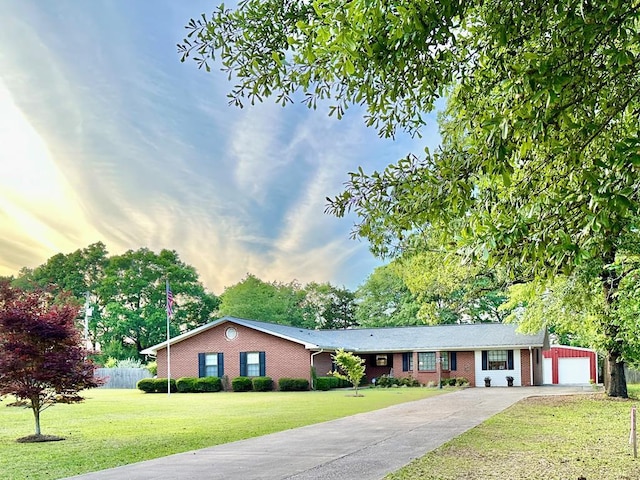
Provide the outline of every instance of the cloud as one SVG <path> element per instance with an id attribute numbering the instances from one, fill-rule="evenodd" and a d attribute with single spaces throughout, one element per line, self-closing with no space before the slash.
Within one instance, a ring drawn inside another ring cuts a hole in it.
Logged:
<path id="1" fill-rule="evenodd" d="M 146 246 L 155 251 L 165 248 L 176 250 L 184 261 L 196 267 L 205 285 L 218 294 L 250 272 L 266 280 L 332 281 L 355 288 L 378 263 L 368 252 L 366 243 L 349 240 L 350 219 L 337 219 L 324 214 L 325 197 L 339 193 L 349 171 L 362 164 L 365 170 L 378 169 L 420 147 L 425 142 L 379 140 L 374 131 L 365 128 L 356 107 L 341 122 L 299 105 L 282 108 L 271 101 L 241 110 L 227 106 L 226 92 L 232 87 L 221 73 L 204 74 L 192 64 L 180 64 L 174 48 L 188 19 L 209 6 L 208 1 L 194 4 L 157 1 L 152 12 L 136 3 L 87 2 L 75 1 L 46 3 L 15 0 L 0 4 L 0 159 L 8 174 L 0 176 L 0 248 L 0 274 L 15 273 L 22 266 L 36 266 L 57 252 L 70 252 L 101 239 L 112 255 Z"/>

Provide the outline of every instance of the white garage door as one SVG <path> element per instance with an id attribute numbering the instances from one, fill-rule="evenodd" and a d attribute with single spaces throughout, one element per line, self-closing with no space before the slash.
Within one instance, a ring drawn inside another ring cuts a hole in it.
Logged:
<path id="1" fill-rule="evenodd" d="M 590 378 L 590 358 L 582 357 L 584 358 L 558 358 L 558 376 L 559 384 L 589 384 Z"/>
<path id="2" fill-rule="evenodd" d="M 548 385 L 552 384 L 552 359 L 550 358 L 543 358 L 543 384 Z"/>

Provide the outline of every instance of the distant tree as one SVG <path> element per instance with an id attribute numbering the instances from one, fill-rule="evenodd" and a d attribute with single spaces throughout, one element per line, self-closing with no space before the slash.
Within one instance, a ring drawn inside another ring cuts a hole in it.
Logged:
<path id="1" fill-rule="evenodd" d="M 265 282 L 250 273 L 245 278 L 231 287 L 227 287 L 221 296 L 221 303 L 219 309 L 219 316 L 231 316 L 293 326 L 310 326 L 305 320 L 302 305 L 306 294 L 298 283 L 292 282 L 288 284 L 275 282 Z"/>
<path id="2" fill-rule="evenodd" d="M 102 306 L 98 302 L 96 291 L 104 277 L 104 270 L 109 260 L 106 246 L 101 242 L 97 242 L 86 247 L 67 254 L 59 253 L 51 257 L 43 264 L 33 269 L 23 268 L 13 283 L 14 286 L 25 289 L 46 289 L 56 294 L 64 292 L 70 295 L 68 300 L 80 305 L 84 305 L 87 299 L 86 295 L 89 294 L 89 306 L 92 312 L 89 324 L 89 339 L 94 346 L 98 343 L 97 334 L 97 325 L 101 322 Z M 84 309 L 79 315 L 84 317 Z"/>
<path id="3" fill-rule="evenodd" d="M 309 328 L 326 329 L 345 329 L 357 325 L 355 317 L 355 294 L 347 289 L 334 286 L 329 283 L 320 284 L 313 282 L 304 286 L 305 295 L 302 305 L 304 311 L 305 323 Z"/>
<path id="4" fill-rule="evenodd" d="M 401 326 L 421 323 L 417 316 L 420 306 L 414 294 L 411 293 L 404 280 L 399 262 L 394 261 L 388 264 L 376 268 L 355 292 L 356 302 L 356 320 L 360 326 L 367 327 Z"/>
<path id="5" fill-rule="evenodd" d="M 145 247 L 136 251 L 131 250 L 121 255 L 111 257 L 105 269 L 104 277 L 96 289 L 100 303 L 105 307 L 96 329 L 101 343 L 103 356 L 121 359 L 138 357 L 141 350 L 166 340 L 166 279 L 169 280 L 176 306 L 170 327 L 172 336 L 202 325 L 211 320 L 211 315 L 219 306 L 219 299 L 214 295 L 205 291 L 194 268 L 182 262 L 175 251 L 162 250 L 158 255 Z"/>
<path id="6" fill-rule="evenodd" d="M 365 373 L 365 360 L 358 356 L 350 352 L 347 352 L 343 349 L 339 349 L 332 357 L 337 366 L 336 370 L 329 373 L 333 376 L 351 382 L 355 391 L 355 397 L 360 396 L 358 393 L 358 386 Z"/>
<path id="7" fill-rule="evenodd" d="M 480 261 L 464 262 L 462 256 L 431 246 L 421 248 L 419 252 L 403 256 L 399 261 L 401 274 L 405 283 L 417 300 L 420 306 L 417 316 L 423 323 L 436 324 L 500 322 L 508 315 L 509 310 L 499 308 L 507 299 L 506 287 L 507 281 L 501 278 L 497 270 L 489 268 Z"/>
<path id="8" fill-rule="evenodd" d="M 84 302 L 85 292 L 93 292 L 104 276 L 104 270 L 108 262 L 108 253 L 105 246 L 102 242 L 98 242 L 68 254 L 59 253 L 51 257 L 43 264 L 33 269 L 23 268 L 14 284 L 24 289 L 33 288 L 46 288 L 55 293 L 70 292 L 77 301 Z"/>
<path id="9" fill-rule="evenodd" d="M 6 280 L 0 284 L 0 395 L 14 395 L 17 399 L 26 401 L 33 412 L 35 420 L 35 435 L 19 440 L 26 441 L 38 441 L 57 440 L 61 438 L 41 435 L 40 412 L 57 403 L 69 403 L 82 401 L 78 391 L 100 385 L 93 375 L 93 366 L 87 359 L 87 353 L 82 344 L 79 332 L 74 323 L 78 311 L 77 306 L 57 299 L 50 293 L 41 290 L 25 291 L 10 286 Z"/>

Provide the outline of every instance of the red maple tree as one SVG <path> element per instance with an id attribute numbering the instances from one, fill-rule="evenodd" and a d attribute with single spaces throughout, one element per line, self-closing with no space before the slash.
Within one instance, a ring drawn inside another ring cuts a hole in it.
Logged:
<path id="1" fill-rule="evenodd" d="M 82 401 L 79 391 L 98 386 L 101 382 L 94 378 L 93 366 L 87 358 L 87 351 L 83 346 L 79 330 L 74 323 L 80 308 L 43 290 L 27 291 L 12 287 L 7 281 L 0 283 L 0 396 L 13 395 L 19 400 L 26 401 L 35 416 L 35 437 L 25 437 L 33 441 L 42 441 L 46 437 L 41 435 L 40 414 L 43 410 L 56 403 L 70 403 Z"/>

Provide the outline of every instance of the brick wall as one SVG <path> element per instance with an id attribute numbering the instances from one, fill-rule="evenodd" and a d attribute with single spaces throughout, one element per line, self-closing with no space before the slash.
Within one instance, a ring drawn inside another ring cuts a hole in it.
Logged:
<path id="1" fill-rule="evenodd" d="M 272 377 L 276 386 L 279 379 L 285 377 L 310 379 L 310 352 L 302 345 L 235 324 L 225 322 L 210 329 L 172 345 L 170 349 L 171 355 L 171 377 L 175 379 L 182 377 L 198 377 L 199 373 L 198 364 L 198 353 L 224 353 L 224 373 L 230 380 L 240 375 L 240 367 L 239 362 L 240 352 L 252 352 L 265 351 L 266 376 Z M 167 363 L 166 348 L 158 351 L 157 357 L 158 369 L 158 377 L 167 377 Z M 232 325 L 237 330 L 237 337 L 229 341 L 225 336 L 225 330 Z"/>
<path id="2" fill-rule="evenodd" d="M 442 370 L 440 378 L 464 377 L 468 380 L 471 386 L 475 386 L 475 378 L 474 371 L 475 367 L 474 352 L 470 351 L 456 352 L 456 370 Z M 402 353 L 397 353 L 393 355 L 393 361 L 395 366 L 394 373 L 394 377 L 413 377 L 422 384 L 428 384 L 429 382 L 438 383 L 438 371 L 417 371 L 418 361 L 418 352 L 413 352 L 413 362 L 414 370 L 408 372 L 402 371 Z"/>
<path id="3" fill-rule="evenodd" d="M 531 378 L 531 374 L 530 365 L 531 367 L 530 358 L 530 351 L 527 349 L 520 349 L 521 374 L 521 386 L 532 386 Z"/>

